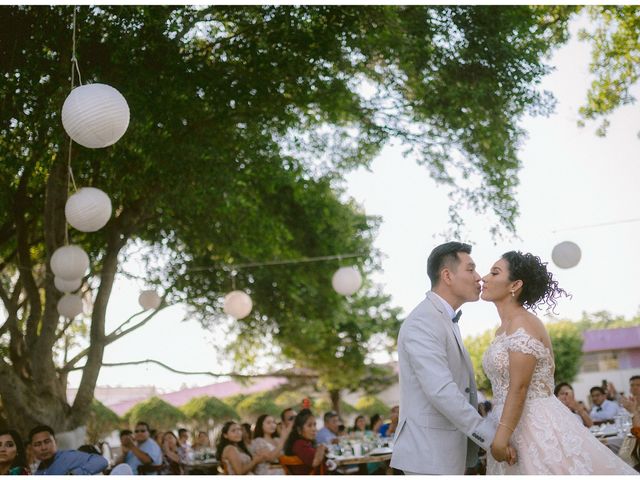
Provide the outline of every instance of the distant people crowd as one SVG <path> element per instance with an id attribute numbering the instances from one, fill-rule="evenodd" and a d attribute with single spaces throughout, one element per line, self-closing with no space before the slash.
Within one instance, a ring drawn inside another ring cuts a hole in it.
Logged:
<path id="1" fill-rule="evenodd" d="M 266 414 L 260 415 L 254 424 L 229 421 L 222 426 L 215 447 L 211 446 L 208 432 L 198 430 L 191 445 L 189 431 L 183 427 L 174 432 L 152 430 L 148 422 L 138 421 L 133 430 L 126 429 L 119 432 L 120 452 L 114 459 L 113 464 L 93 445 L 83 445 L 77 449 L 58 450 L 54 429 L 46 425 L 38 425 L 30 431 L 25 442 L 16 430 L 0 430 L 0 475 L 93 475 L 97 474 L 136 475 L 176 475 L 208 473 L 193 467 L 196 463 L 192 460 L 197 457 L 209 460 L 209 465 L 217 465 L 219 473 L 233 475 L 257 474 L 264 475 L 327 473 L 331 466 L 326 455 L 331 445 L 337 445 L 345 435 L 387 437 L 393 436 L 398 423 L 398 406 L 390 410 L 390 422 L 384 423 L 381 414 L 374 415 L 368 420 L 362 415 L 357 415 L 353 428 L 347 429 L 339 415 L 332 411 L 325 413 L 323 426 L 318 431 L 314 414 L 306 408 L 297 413 L 293 408 L 284 409 L 278 419 Z"/>

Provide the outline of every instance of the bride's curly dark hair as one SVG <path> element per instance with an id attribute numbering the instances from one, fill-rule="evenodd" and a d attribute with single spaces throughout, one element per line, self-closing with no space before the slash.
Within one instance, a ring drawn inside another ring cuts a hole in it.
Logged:
<path id="1" fill-rule="evenodd" d="M 509 265 L 509 281 L 521 280 L 523 284 L 522 288 L 517 298 L 517 300 L 522 306 L 535 312 L 539 308 L 543 305 L 546 305 L 547 313 L 551 312 L 556 313 L 557 299 L 563 296 L 568 297 L 572 297 L 566 291 L 558 286 L 558 282 L 554 279 L 552 273 L 547 270 L 547 263 L 543 262 L 540 258 L 529 253 L 524 253 L 517 251 L 510 251 L 502 255 Z"/>

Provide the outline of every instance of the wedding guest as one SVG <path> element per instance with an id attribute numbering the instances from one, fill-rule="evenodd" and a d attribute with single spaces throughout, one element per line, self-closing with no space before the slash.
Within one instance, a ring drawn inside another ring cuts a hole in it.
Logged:
<path id="1" fill-rule="evenodd" d="M 596 425 L 612 421 L 617 414 L 618 414 L 619 408 L 618 404 L 606 398 L 606 392 L 601 386 L 595 386 L 590 389 L 591 398 L 593 405 L 590 414 L 591 418 Z"/>
<path id="2" fill-rule="evenodd" d="M 280 475 L 284 473 L 281 467 L 273 464 L 283 453 L 284 444 L 291 430 L 291 426 L 285 428 L 287 429 L 282 431 L 282 436 L 278 438 L 274 436 L 276 432 L 276 423 L 274 418 L 270 415 L 264 414 L 258 418 L 255 425 L 254 438 L 249 449 L 254 455 L 261 452 L 265 454 L 267 458 L 265 462 L 258 464 L 254 470 L 254 473 L 260 475 Z"/>
<path id="3" fill-rule="evenodd" d="M 375 433 L 379 433 L 379 431 L 383 424 L 383 419 L 381 415 L 376 413 L 371 417 L 370 422 L 370 430 Z"/>
<path id="4" fill-rule="evenodd" d="M 55 437 L 55 433 L 51 427 L 44 425 L 39 425 L 32 429 L 29 434 L 29 442 L 32 446 L 34 454 L 40 462 L 35 475 L 92 475 L 100 473 L 108 467 L 108 463 L 106 459 L 100 455 L 86 453 L 75 450 L 58 450 Z"/>
<path id="5" fill-rule="evenodd" d="M 263 453 L 258 453 L 252 456 L 243 440 L 243 428 L 237 423 L 233 421 L 228 421 L 223 425 L 217 445 L 216 456 L 224 465 L 226 469 L 226 473 L 230 475 L 243 475 L 250 474 L 257 465 L 267 460 L 267 456 Z"/>
<path id="6" fill-rule="evenodd" d="M 379 433 L 381 437 L 393 437 L 397 428 L 399 420 L 399 406 L 395 404 L 390 410 L 390 422 L 385 424 L 380 427 Z"/>
<path id="7" fill-rule="evenodd" d="M 359 433 L 363 434 L 366 432 L 367 428 L 367 423 L 365 417 L 362 415 L 358 415 L 355 420 L 354 423 L 353 427 L 351 428 L 350 433 Z"/>
<path id="8" fill-rule="evenodd" d="M 167 431 L 164 435 L 162 440 L 163 462 L 163 468 L 160 473 L 164 475 L 184 475 L 184 470 L 183 466 L 186 462 L 186 458 L 182 457 L 179 450 L 179 440 L 172 431 Z"/>
<path id="9" fill-rule="evenodd" d="M 640 375 L 634 375 L 629 379 L 630 393 L 628 396 L 622 396 L 619 403 L 628 411 L 632 418 L 632 427 L 640 427 L 640 410 Z"/>
<path id="10" fill-rule="evenodd" d="M 140 421 L 135 426 L 134 431 L 134 435 L 121 435 L 121 439 L 122 455 L 116 463 L 127 463 L 131 468 L 134 474 L 138 474 L 138 468 L 142 465 L 161 465 L 163 460 L 162 450 L 160 446 L 154 439 L 150 437 L 150 430 L 149 426 L 146 422 Z"/>
<path id="11" fill-rule="evenodd" d="M 577 402 L 575 398 L 573 389 L 571 385 L 565 382 L 563 382 L 556 385 L 554 389 L 554 394 L 563 404 L 569 408 L 584 426 L 588 428 L 593 425 L 593 421 L 589 414 L 589 413 L 585 406 Z"/>
<path id="12" fill-rule="evenodd" d="M 193 446 L 194 452 L 200 453 L 210 451 L 211 447 L 209 436 L 205 431 L 199 431 L 196 440 L 194 447 Z"/>
<path id="13" fill-rule="evenodd" d="M 339 417 L 337 413 L 333 411 L 330 411 L 324 414 L 324 424 L 323 428 L 318 431 L 316 440 L 319 444 L 323 444 L 327 445 L 339 443 L 339 440 L 337 436 L 339 429 L 340 421 Z"/>
<path id="14" fill-rule="evenodd" d="M 26 456 L 26 451 L 20 436 L 18 432 L 14 430 L 3 430 L 0 430 L 0 475 L 29 475 L 30 473 Z"/>
<path id="15" fill-rule="evenodd" d="M 284 449 L 285 455 L 292 456 L 297 456 L 303 463 L 303 465 L 298 465 L 290 466 L 291 473 L 295 475 L 307 475 L 317 469 L 322 471 L 327 447 L 320 443 L 316 445 L 316 437 L 317 431 L 315 418 L 309 409 L 302 409 L 296 417 L 291 431 L 285 443 Z"/>

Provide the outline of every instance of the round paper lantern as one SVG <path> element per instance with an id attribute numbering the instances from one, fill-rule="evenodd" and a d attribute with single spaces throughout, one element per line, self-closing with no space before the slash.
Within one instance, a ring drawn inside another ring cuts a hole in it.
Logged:
<path id="1" fill-rule="evenodd" d="M 252 301 L 250 296 L 242 291 L 236 290 L 227 294 L 224 299 L 224 305 L 223 309 L 225 313 L 237 319 L 241 319 L 249 315 L 252 309 Z"/>
<path id="2" fill-rule="evenodd" d="M 89 267 L 89 258 L 86 252 L 80 247 L 76 245 L 68 245 L 59 248 L 54 252 L 51 258 L 51 269 L 55 276 L 59 277 L 63 280 L 72 281 L 83 277 L 86 271 Z"/>
<path id="3" fill-rule="evenodd" d="M 68 198 L 65 207 L 65 215 L 68 223 L 76 229 L 83 232 L 95 232 L 104 226 L 108 221 L 111 216 L 112 210 L 111 202 L 106 193 L 99 189 L 91 187 L 86 187 L 79 190 Z"/>
<path id="4" fill-rule="evenodd" d="M 88 148 L 102 148 L 114 144 L 123 136 L 127 129 L 130 117 L 129 107 L 124 97 L 115 88 L 104 84 L 97 83 L 76 87 L 67 97 L 62 108 L 61 116 L 64 129 L 73 141 Z"/>
<path id="5" fill-rule="evenodd" d="M 581 258 L 581 251 L 578 245 L 570 241 L 564 241 L 555 246 L 552 251 L 552 261 L 559 267 L 565 269 L 575 267 L 579 262 Z"/>
<path id="6" fill-rule="evenodd" d="M 332 278 L 332 286 L 336 292 L 342 295 L 350 296 L 359 290 L 362 284 L 362 277 L 359 271 L 356 267 L 350 266 L 352 267 L 341 267 L 335 272 Z"/>
<path id="7" fill-rule="evenodd" d="M 146 290 L 141 292 L 139 296 L 139 303 L 144 310 L 156 309 L 160 306 L 161 302 L 161 298 L 155 290 Z"/>
<path id="8" fill-rule="evenodd" d="M 83 312 L 83 306 L 81 297 L 77 295 L 66 294 L 58 300 L 57 309 L 59 314 L 63 316 L 71 319 Z"/>
<path id="9" fill-rule="evenodd" d="M 57 289 L 62 292 L 68 293 L 73 292 L 79 289 L 82 283 L 82 278 L 71 280 L 65 280 L 55 275 L 54 280 L 54 284 Z"/>

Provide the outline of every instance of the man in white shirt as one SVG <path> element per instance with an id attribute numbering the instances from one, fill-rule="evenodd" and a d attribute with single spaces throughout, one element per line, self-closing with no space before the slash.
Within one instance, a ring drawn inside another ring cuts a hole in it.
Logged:
<path id="1" fill-rule="evenodd" d="M 609 421 L 613 421 L 614 417 L 618 414 L 619 406 L 616 402 L 607 400 L 605 390 L 599 386 L 595 386 L 590 389 L 591 398 L 593 406 L 589 415 L 596 425 L 604 423 Z"/>

